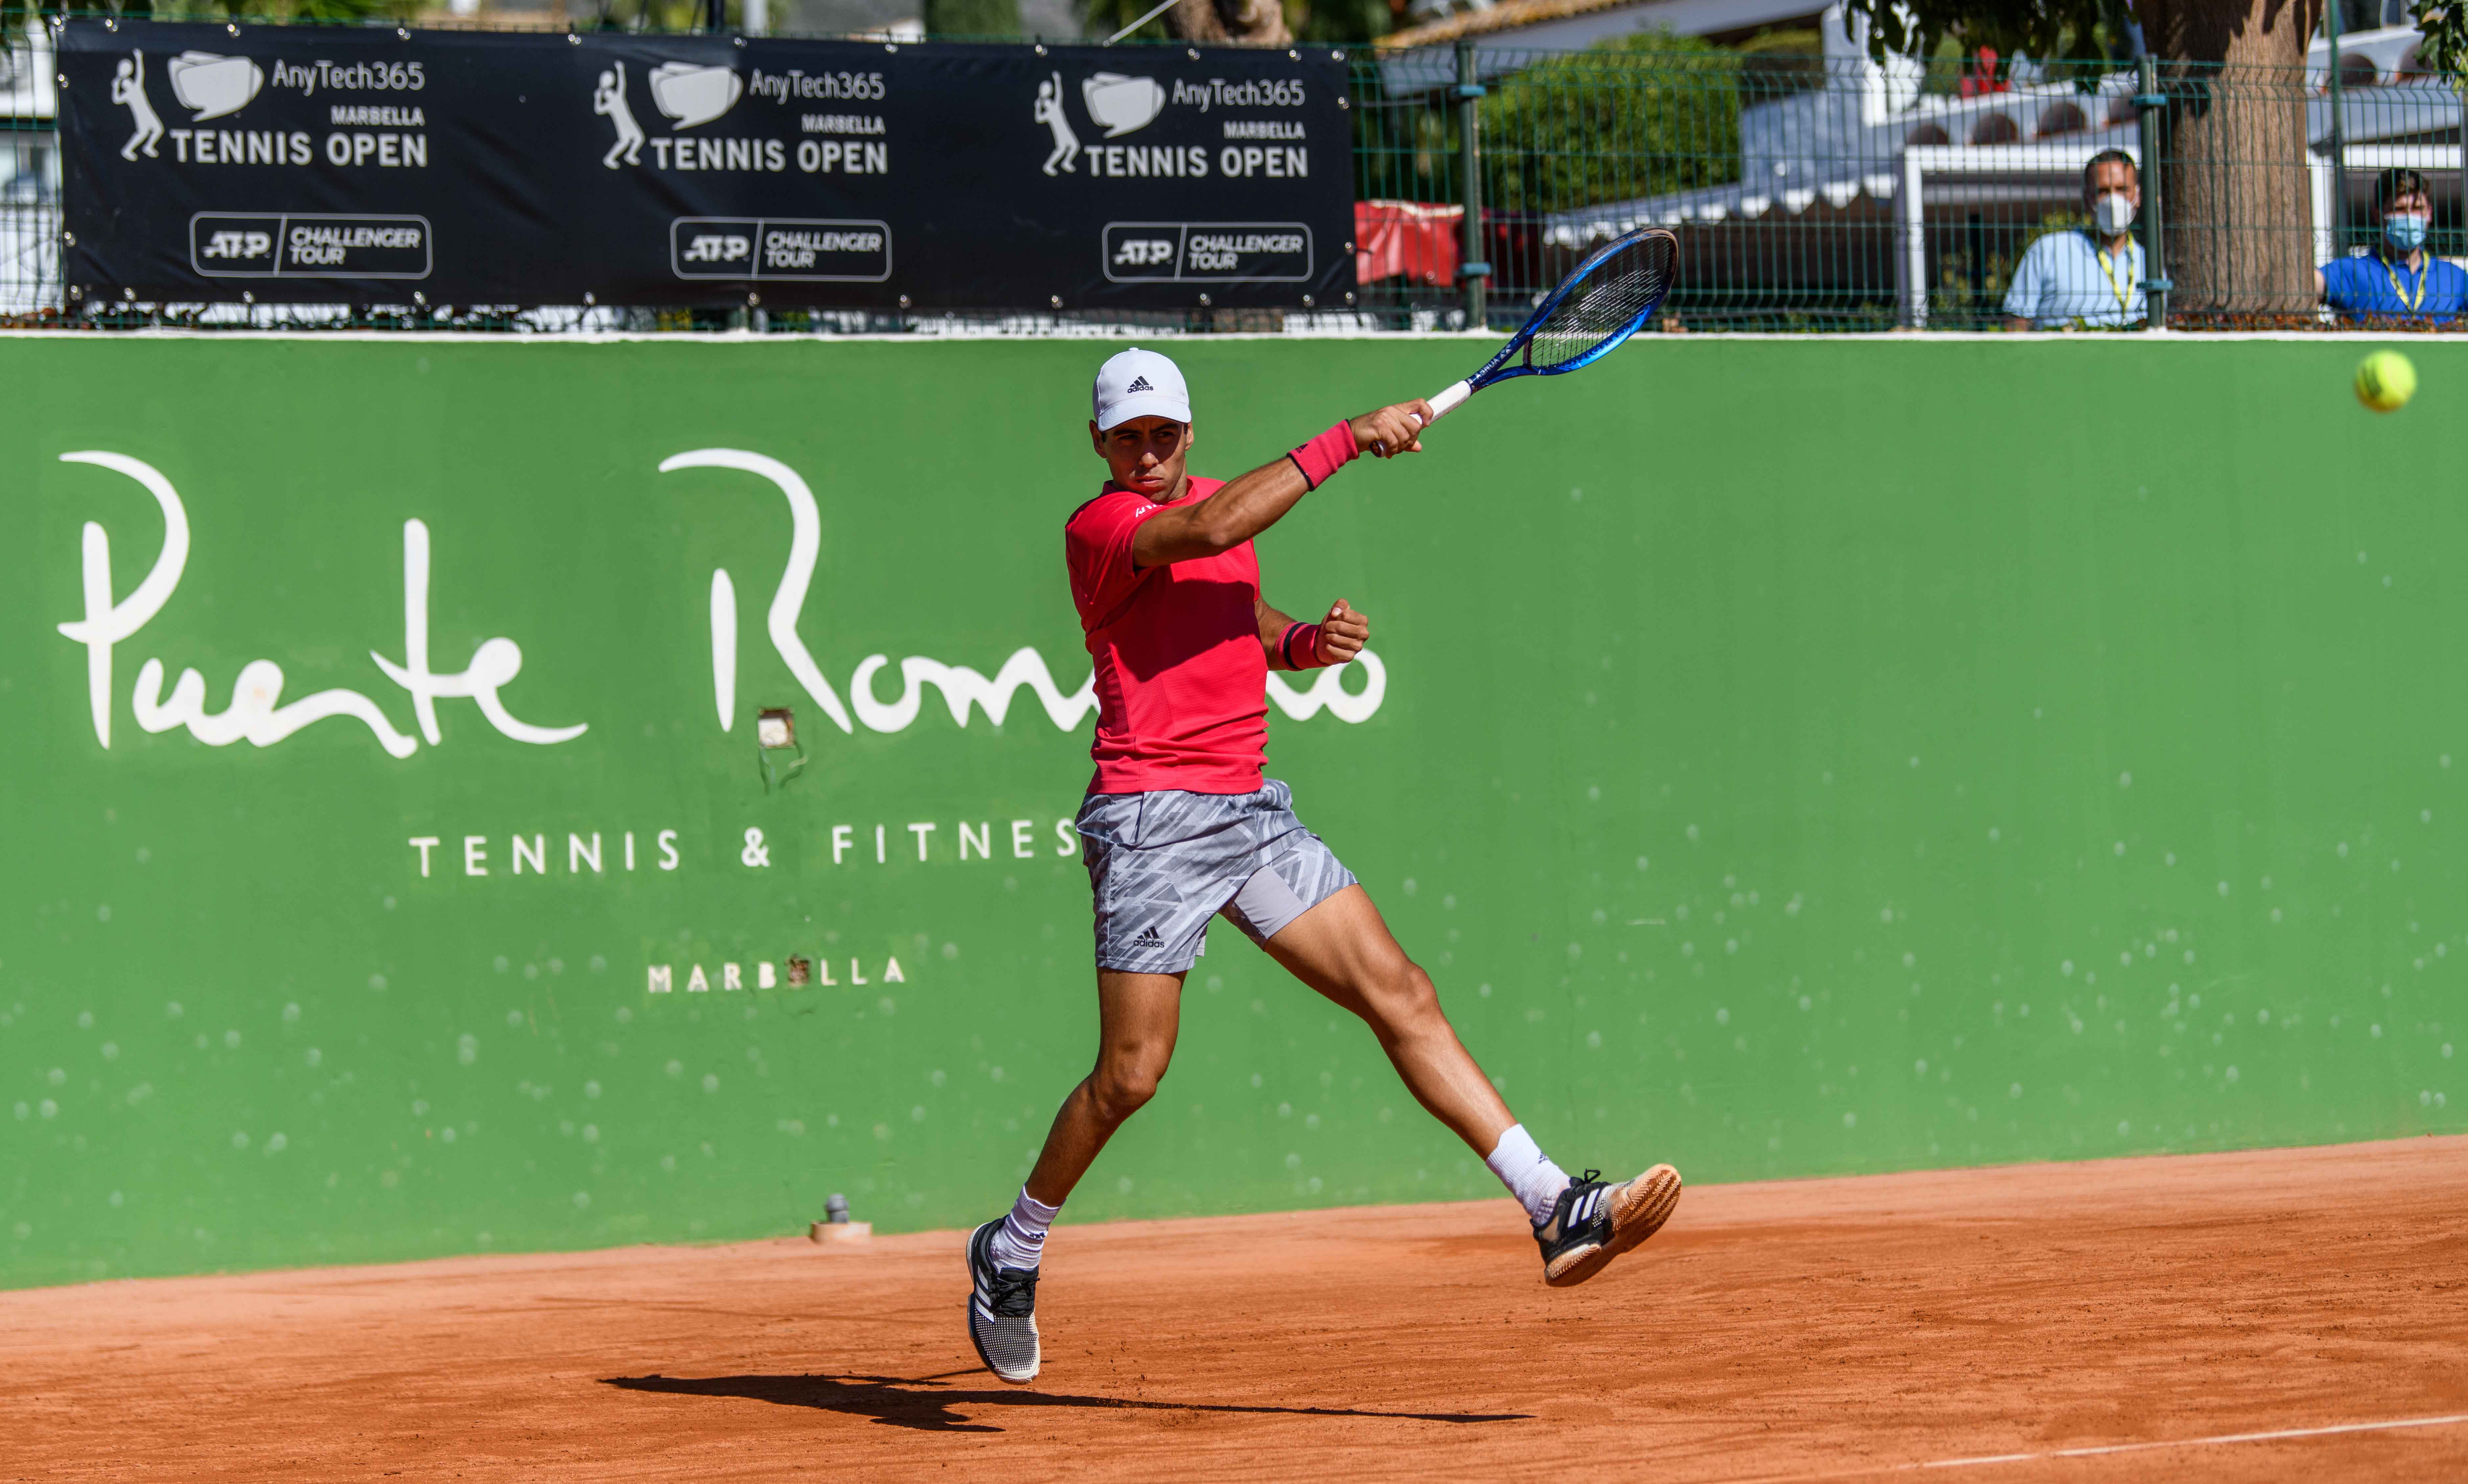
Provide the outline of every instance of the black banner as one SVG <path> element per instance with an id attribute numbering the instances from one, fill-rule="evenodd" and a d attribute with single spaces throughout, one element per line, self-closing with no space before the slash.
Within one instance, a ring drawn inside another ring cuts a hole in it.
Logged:
<path id="1" fill-rule="evenodd" d="M 1344 61 L 1335 53 L 991 46 L 206 25 L 79 18 L 59 36 L 67 284 L 77 303 L 230 301 L 517 306 L 583 303 L 960 308 L 1342 307 L 1353 289 L 1351 143 Z"/>

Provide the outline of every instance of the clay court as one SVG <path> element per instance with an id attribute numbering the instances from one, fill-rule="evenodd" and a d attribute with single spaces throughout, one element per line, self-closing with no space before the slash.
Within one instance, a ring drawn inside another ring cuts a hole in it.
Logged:
<path id="1" fill-rule="evenodd" d="M 2356 1146 L 1694 1188 L 1664 1233 L 1583 1290 L 1544 1290 L 1512 1204 L 1495 1201 L 1063 1228 L 1040 1296 L 1047 1367 L 1036 1385 L 1007 1388 L 976 1367 L 962 1327 L 959 1232 L 879 1238 L 866 1250 L 828 1250 L 798 1240 L 89 1285 L 0 1294 L 8 1479 L 1047 1477 L 1227 1479 L 1579 1476 L 1715 1481 L 1862 1479 L 1919 1471 L 1979 1481 L 2468 1477 L 2468 1137 Z"/>

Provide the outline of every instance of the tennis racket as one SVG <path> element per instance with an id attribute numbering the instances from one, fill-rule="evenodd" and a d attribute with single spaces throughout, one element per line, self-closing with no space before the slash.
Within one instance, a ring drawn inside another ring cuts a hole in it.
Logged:
<path id="1" fill-rule="evenodd" d="M 1625 234 L 1592 252 L 1537 307 L 1522 327 L 1481 370 L 1428 399 L 1434 422 L 1478 391 L 1499 381 L 1525 376 L 1552 376 L 1576 371 L 1610 354 L 1639 329 L 1658 308 L 1675 282 L 1679 252 L 1676 236 L 1660 228 L 1642 228 Z"/>

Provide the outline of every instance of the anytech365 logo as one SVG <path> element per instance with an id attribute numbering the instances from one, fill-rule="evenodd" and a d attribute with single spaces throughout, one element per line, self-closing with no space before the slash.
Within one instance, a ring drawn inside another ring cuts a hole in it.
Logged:
<path id="1" fill-rule="evenodd" d="M 1088 117 L 1107 131 L 1104 137 L 1110 139 L 1141 129 L 1155 120 L 1166 104 L 1166 90 L 1154 79 L 1099 71 L 1082 81 L 1080 92 Z M 1041 169 L 1050 176 L 1062 171 L 1076 172 L 1076 163 L 1083 148 L 1066 113 L 1062 74 L 1057 70 L 1040 84 L 1032 118 L 1051 130 L 1055 146 Z"/>
<path id="2" fill-rule="evenodd" d="M 191 50 L 170 59 L 165 67 L 176 100 L 193 113 L 193 122 L 202 122 L 237 113 L 256 98 L 265 80 L 262 68 L 251 58 L 219 56 Z M 140 152 L 159 159 L 158 148 L 166 132 L 160 117 L 146 93 L 146 55 L 139 49 L 118 63 L 109 92 L 111 103 L 130 109 L 133 133 L 120 152 L 125 159 L 134 160 Z"/>
<path id="3" fill-rule="evenodd" d="M 1228 176 L 1303 177 L 1309 174 L 1305 122 L 1291 113 L 1306 107 L 1308 88 L 1301 79 L 1172 80 L 1169 86 L 1154 78 L 1098 71 L 1082 80 L 1078 92 L 1088 121 L 1105 131 L 1099 141 L 1084 145 L 1072 119 L 1063 72 L 1055 70 L 1038 83 L 1030 118 L 1049 131 L 1053 146 L 1040 168 L 1050 178 L 1065 173 L 1118 177 L 1206 177 L 1213 172 Z M 1223 119 L 1223 139 L 1295 141 L 1289 148 L 1231 147 L 1213 154 L 1185 128 L 1177 143 L 1116 145 L 1105 143 L 1150 127 L 1170 108 L 1188 109 L 1204 116 L 1214 111 L 1240 111 L 1247 116 Z"/>
<path id="4" fill-rule="evenodd" d="M 700 65 L 673 61 L 661 64 L 651 73 L 649 80 L 654 103 L 676 129 L 690 128 L 713 122 L 729 111 L 743 94 L 743 81 L 733 68 L 723 65 Z"/>
<path id="5" fill-rule="evenodd" d="M 891 147 L 881 116 L 787 112 L 807 99 L 880 101 L 884 91 L 880 74 L 753 74 L 750 80 L 730 65 L 668 60 L 650 67 L 612 58 L 597 73 L 591 100 L 594 114 L 608 120 L 615 135 L 600 161 L 605 168 L 642 167 L 657 171 L 732 172 L 767 174 L 885 175 L 891 171 Z M 647 131 L 636 110 L 644 91 L 669 126 L 663 132 Z M 709 128 L 749 97 L 772 108 L 755 107 L 736 116 L 737 131 Z M 688 262 L 712 263 L 718 248 L 706 242 Z M 825 137 L 797 137 L 789 128 Z"/>
<path id="6" fill-rule="evenodd" d="M 647 83 L 654 104 L 676 130 L 688 129 L 711 123 L 726 114 L 744 93 L 743 81 L 731 66 L 668 61 L 650 71 Z M 616 59 L 599 74 L 592 100 L 594 114 L 609 119 L 617 136 L 602 162 L 608 169 L 640 164 L 640 150 L 649 139 L 632 112 L 626 62 Z"/>
<path id="7" fill-rule="evenodd" d="M 255 98 L 264 82 L 264 73 L 256 61 L 244 57 L 228 57 L 191 51 L 171 59 L 166 68 L 176 99 L 193 112 L 195 123 L 237 113 Z"/>

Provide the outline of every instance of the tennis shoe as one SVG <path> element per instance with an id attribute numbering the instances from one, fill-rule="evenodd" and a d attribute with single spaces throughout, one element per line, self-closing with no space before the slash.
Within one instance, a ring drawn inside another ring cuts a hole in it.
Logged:
<path id="1" fill-rule="evenodd" d="M 1599 1179 L 1600 1170 L 1588 1170 L 1562 1193 L 1549 1219 L 1533 1229 L 1543 1259 L 1545 1282 L 1554 1287 L 1575 1286 L 1592 1277 L 1618 1256 L 1645 1241 L 1663 1225 L 1675 1208 L 1683 1184 L 1677 1170 L 1660 1163 L 1628 1182 L 1612 1186 Z"/>
<path id="2" fill-rule="evenodd" d="M 972 1284 L 968 1314 L 970 1336 L 981 1360 L 1000 1381 L 1023 1384 L 1038 1376 L 1040 1366 L 1040 1337 L 1035 1318 L 1036 1289 L 1040 1278 L 1039 1269 L 995 1268 L 989 1251 L 991 1241 L 1003 1222 L 999 1218 L 973 1230 L 966 1252 Z"/>

